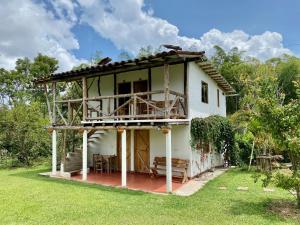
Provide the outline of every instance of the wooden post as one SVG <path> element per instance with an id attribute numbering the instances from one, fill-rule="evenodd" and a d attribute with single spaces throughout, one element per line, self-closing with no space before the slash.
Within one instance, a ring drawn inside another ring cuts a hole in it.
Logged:
<path id="1" fill-rule="evenodd" d="M 165 63 L 164 66 L 164 86 L 165 102 L 165 118 L 169 118 L 169 91 L 170 93 L 169 86 L 169 64 Z"/>
<path id="2" fill-rule="evenodd" d="M 57 134 L 56 130 L 53 129 L 52 134 L 52 175 L 55 176 L 57 171 L 56 172 L 57 162 Z"/>
<path id="3" fill-rule="evenodd" d="M 255 141 L 253 139 L 252 147 L 251 151 L 249 164 L 248 169 L 249 172 L 251 168 L 251 166 L 253 155 L 255 145 Z"/>
<path id="4" fill-rule="evenodd" d="M 70 126 L 73 119 L 73 109 L 70 101 L 68 101 L 68 123 Z"/>
<path id="5" fill-rule="evenodd" d="M 56 82 L 52 82 L 52 86 L 53 98 L 53 103 L 52 118 L 52 124 L 55 125 L 56 123 Z"/>
<path id="6" fill-rule="evenodd" d="M 66 159 L 65 156 L 66 158 L 66 148 L 67 134 L 67 130 L 65 130 L 62 132 L 63 136 L 62 140 L 63 144 L 62 149 L 61 164 L 60 169 L 61 174 L 63 174 L 65 170 L 64 168 Z"/>
<path id="7" fill-rule="evenodd" d="M 184 100 L 184 105 L 186 114 L 186 118 L 188 118 L 189 114 L 188 107 L 189 94 L 188 92 L 189 88 L 188 81 L 189 81 L 188 76 L 188 63 L 186 62 L 184 62 L 184 97 L 185 95 Z"/>
<path id="8" fill-rule="evenodd" d="M 82 180 L 85 181 L 87 180 L 87 141 L 88 131 L 85 129 L 83 132 L 83 142 L 82 159 Z"/>
<path id="9" fill-rule="evenodd" d="M 166 146 L 166 192 L 171 193 L 172 191 L 172 164 L 171 147 L 171 129 L 163 129 L 163 133 L 165 134 Z"/>
<path id="10" fill-rule="evenodd" d="M 115 73 L 114 72 L 113 77 L 114 89 L 113 90 L 115 96 L 117 93 L 117 74 Z M 115 110 L 117 107 L 117 99 L 116 98 L 112 99 L 114 100 L 114 104 L 113 109 Z"/>
<path id="11" fill-rule="evenodd" d="M 48 96 L 48 86 L 45 82 L 44 87 L 46 101 L 48 112 L 49 117 L 51 125 L 52 123 L 52 115 L 50 102 Z"/>
<path id="12" fill-rule="evenodd" d="M 131 114 L 135 117 L 137 114 L 137 98 L 135 94 L 133 96 L 134 103 L 133 104 L 133 114 Z"/>
<path id="13" fill-rule="evenodd" d="M 86 100 L 88 96 L 87 89 L 87 81 L 86 77 L 84 77 L 82 78 L 82 82 L 83 98 L 83 121 L 86 121 L 86 119 L 88 115 L 87 115 L 88 113 L 87 100 Z"/>
<path id="14" fill-rule="evenodd" d="M 134 129 L 131 129 L 130 133 L 131 131 L 130 138 L 131 138 L 130 145 L 130 157 L 131 163 L 130 168 L 131 166 L 131 171 L 134 171 Z"/>
<path id="15" fill-rule="evenodd" d="M 122 129 L 124 130 L 121 130 L 121 157 L 122 162 L 121 165 L 121 171 L 122 175 L 121 184 L 122 187 L 126 187 L 127 185 L 127 161 L 126 140 L 126 129 Z"/>

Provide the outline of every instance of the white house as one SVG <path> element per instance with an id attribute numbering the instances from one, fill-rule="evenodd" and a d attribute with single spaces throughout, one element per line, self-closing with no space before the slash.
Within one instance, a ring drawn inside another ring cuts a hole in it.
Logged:
<path id="1" fill-rule="evenodd" d="M 98 65 L 78 70 L 55 74 L 35 81 L 36 83 L 43 84 L 46 89 L 48 83 L 52 83 L 53 103 L 47 98 L 49 112 L 52 117 L 52 123 L 49 129 L 52 133 L 52 160 L 52 175 L 57 174 L 57 145 L 56 136 L 58 131 L 76 130 L 83 134 L 82 151 L 77 164 L 69 162 L 74 152 L 67 152 L 64 146 L 63 153 L 69 160 L 61 160 L 61 165 L 62 174 L 78 170 L 82 172 L 82 179 L 86 180 L 89 175 L 89 168 L 95 167 L 94 156 L 98 154 L 103 155 L 116 155 L 117 169 L 121 171 L 121 183 L 124 188 L 127 184 L 127 172 L 144 173 L 150 173 L 155 157 L 166 157 L 165 173 L 162 169 L 161 174 L 166 174 L 166 192 L 172 192 L 172 180 L 174 163 L 173 159 L 187 160 L 187 176 L 191 178 L 213 167 L 220 166 L 224 163 L 221 154 L 211 148 L 204 154 L 192 148 L 190 144 L 190 126 L 192 118 L 213 115 L 226 116 L 226 95 L 234 93 L 234 89 L 230 85 L 216 70 L 206 58 L 203 52 L 194 52 L 178 50 L 171 50 L 139 59 L 110 63 L 108 57 L 101 61 Z M 69 82 L 82 88 L 82 97 L 75 99 L 58 99 L 56 88 L 57 82 Z"/>

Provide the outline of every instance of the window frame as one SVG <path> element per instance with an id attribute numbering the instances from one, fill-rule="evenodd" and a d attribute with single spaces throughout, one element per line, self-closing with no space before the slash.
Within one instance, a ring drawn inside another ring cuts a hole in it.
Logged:
<path id="1" fill-rule="evenodd" d="M 208 88 L 208 83 L 207 83 L 203 81 L 201 81 L 201 99 L 202 103 L 206 103 L 207 104 L 209 103 L 209 99 L 208 94 L 209 93 Z M 205 90 L 204 87 L 204 86 L 206 86 Z"/>
<path id="2" fill-rule="evenodd" d="M 220 107 L 220 91 L 221 90 L 217 89 L 217 106 Z"/>

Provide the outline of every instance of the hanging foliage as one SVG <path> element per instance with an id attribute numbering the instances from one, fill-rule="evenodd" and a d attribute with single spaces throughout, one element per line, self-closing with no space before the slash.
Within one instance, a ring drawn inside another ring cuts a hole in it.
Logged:
<path id="1" fill-rule="evenodd" d="M 209 143 L 213 144 L 214 149 L 219 152 L 226 152 L 230 155 L 234 148 L 234 135 L 232 127 L 230 123 L 227 118 L 218 115 L 214 115 L 204 118 L 196 118 L 192 119 L 191 126 L 191 144 L 193 148 L 197 149 L 200 144 L 200 146 L 205 143 Z"/>

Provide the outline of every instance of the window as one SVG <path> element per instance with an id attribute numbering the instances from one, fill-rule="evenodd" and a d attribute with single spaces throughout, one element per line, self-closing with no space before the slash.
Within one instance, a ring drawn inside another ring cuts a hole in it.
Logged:
<path id="1" fill-rule="evenodd" d="M 208 103 L 208 84 L 202 81 L 202 90 L 201 88 L 202 92 L 201 90 L 202 96 L 202 102 L 204 103 Z"/>
<path id="2" fill-rule="evenodd" d="M 218 88 L 217 91 L 217 106 L 220 107 L 220 92 Z"/>

